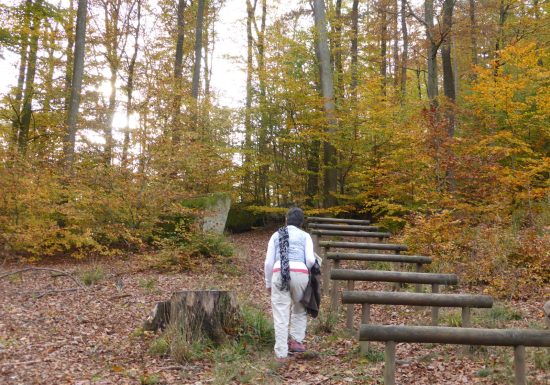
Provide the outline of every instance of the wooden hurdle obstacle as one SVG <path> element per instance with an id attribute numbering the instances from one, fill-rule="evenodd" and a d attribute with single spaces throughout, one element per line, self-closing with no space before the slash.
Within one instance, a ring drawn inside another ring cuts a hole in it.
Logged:
<path id="1" fill-rule="evenodd" d="M 316 223 L 312 223 L 307 225 L 308 229 L 320 229 L 329 230 L 352 231 L 380 231 L 380 226 L 368 225 L 343 224 L 332 224 Z"/>
<path id="2" fill-rule="evenodd" d="M 395 352 L 396 344 L 404 342 L 411 343 L 430 343 L 497 346 L 514 346 L 514 368 L 516 385 L 526 385 L 525 346 L 540 347 L 550 347 L 550 331 L 538 330 L 508 329 L 464 328 L 413 326 L 361 325 L 359 336 L 360 341 L 380 341 L 386 343 L 385 354 L 384 385 L 395 385 Z"/>
<path id="3" fill-rule="evenodd" d="M 349 330 L 353 330 L 353 308 L 354 304 L 361 304 L 361 324 L 370 324 L 370 306 L 374 304 L 389 305 L 403 305 L 441 307 L 458 307 L 462 309 L 462 326 L 467 328 L 471 326 L 471 308 L 490 308 L 494 305 L 492 297 L 484 295 L 451 294 L 417 293 L 375 291 L 344 291 L 342 294 L 342 304 L 348 304 L 348 312 L 347 326 Z M 432 312 L 432 326 L 438 326 L 438 313 Z M 362 353 L 366 353 L 369 343 L 364 341 L 360 343 Z M 351 307 L 351 312 L 349 312 L 349 307 Z"/>
<path id="4" fill-rule="evenodd" d="M 330 273 L 330 279 L 334 281 L 332 286 L 331 301 L 331 310 L 336 311 L 338 307 L 338 287 L 337 280 L 348 281 L 348 290 L 353 291 L 353 284 L 349 283 L 351 281 L 365 281 L 386 282 L 407 283 L 430 284 L 432 287 L 432 293 L 439 293 L 439 285 L 456 285 L 458 282 L 458 277 L 454 274 L 445 274 L 425 273 L 407 272 L 387 271 L 367 270 L 333 269 Z M 432 319 L 439 319 L 439 308 L 434 306 L 432 309 Z"/>
<path id="5" fill-rule="evenodd" d="M 307 224 L 314 223 L 330 223 L 349 224 L 366 225 L 370 224 L 370 220 L 362 220 L 352 219 L 340 218 L 320 217 L 316 217 L 310 216 L 306 218 L 306 222 Z"/>
<path id="6" fill-rule="evenodd" d="M 405 263 L 415 263 L 417 272 L 421 272 L 423 264 L 427 264 L 432 262 L 431 258 L 423 256 L 415 256 L 395 254 L 375 254 L 328 252 L 325 257 L 334 261 L 349 260 L 372 262 L 388 262 L 404 264 Z M 353 314 L 353 306 L 351 303 L 347 308 L 347 328 L 351 330 L 351 325 Z M 348 281 L 347 290 L 354 290 L 354 281 Z M 422 291 L 422 285 L 416 282 L 415 287 L 415 291 L 419 293 Z"/>

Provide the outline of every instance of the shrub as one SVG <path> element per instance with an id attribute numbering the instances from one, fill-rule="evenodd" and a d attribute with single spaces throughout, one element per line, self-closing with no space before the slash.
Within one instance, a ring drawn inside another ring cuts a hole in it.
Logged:
<path id="1" fill-rule="evenodd" d="M 93 285 L 97 283 L 103 279 L 105 275 L 103 269 L 100 267 L 95 267 L 95 268 L 88 270 L 85 271 L 81 273 L 81 278 L 84 284 L 88 286 Z"/>

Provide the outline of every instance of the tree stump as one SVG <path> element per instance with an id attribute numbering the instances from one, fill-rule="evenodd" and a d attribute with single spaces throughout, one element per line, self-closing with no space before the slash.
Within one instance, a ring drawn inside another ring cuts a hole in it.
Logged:
<path id="1" fill-rule="evenodd" d="M 169 302 L 158 302 L 153 313 L 144 324 L 144 329 L 149 330 L 163 329 L 168 325 L 188 342 L 193 342 L 203 338 L 207 338 L 217 344 L 227 341 L 229 337 L 235 337 L 239 330 L 240 318 L 240 313 L 234 292 L 224 291 L 181 291 L 173 294 Z"/>
<path id="2" fill-rule="evenodd" d="M 167 326 L 170 320 L 171 306 L 171 301 L 164 301 L 156 304 L 153 310 L 150 315 L 146 320 L 143 325 L 143 329 L 147 331 L 151 331 L 164 330 Z"/>

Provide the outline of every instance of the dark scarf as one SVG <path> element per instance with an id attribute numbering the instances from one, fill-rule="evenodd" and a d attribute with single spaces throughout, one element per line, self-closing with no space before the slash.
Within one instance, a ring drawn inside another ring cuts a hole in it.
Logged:
<path id="1" fill-rule="evenodd" d="M 278 230 L 279 240 L 280 261 L 281 265 L 281 276 L 282 280 L 280 290 L 283 291 L 289 291 L 290 287 L 289 283 L 291 278 L 290 278 L 289 255 L 289 235 L 287 226 L 283 226 Z"/>

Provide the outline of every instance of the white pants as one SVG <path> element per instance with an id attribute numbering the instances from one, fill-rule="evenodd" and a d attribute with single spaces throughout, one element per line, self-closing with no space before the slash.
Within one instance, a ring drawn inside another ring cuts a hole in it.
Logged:
<path id="1" fill-rule="evenodd" d="M 274 349 L 277 357 L 282 358 L 287 357 L 288 353 L 288 345 L 289 323 L 290 320 L 290 335 L 293 340 L 301 343 L 305 337 L 307 322 L 307 316 L 305 308 L 300 302 L 308 283 L 309 277 L 307 273 L 295 272 L 290 271 L 290 291 L 282 291 L 278 289 L 281 282 L 281 276 L 280 272 L 273 273 L 272 282 L 271 299 L 275 333 L 275 345 Z"/>

